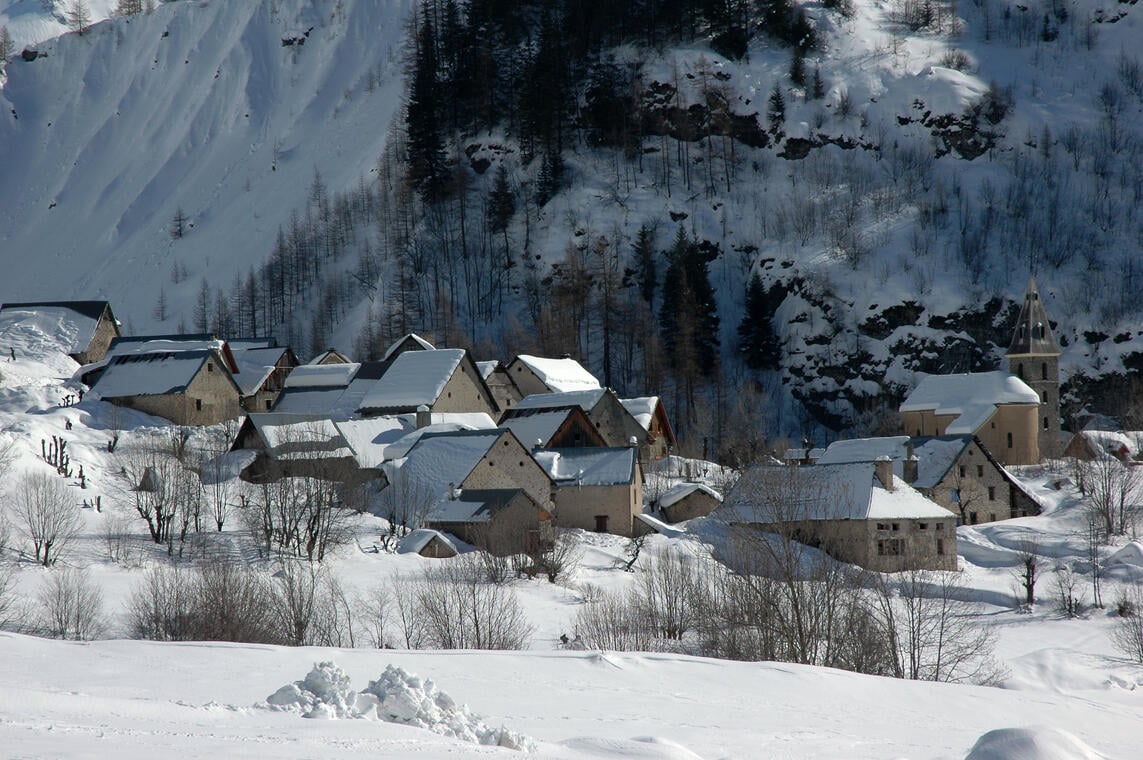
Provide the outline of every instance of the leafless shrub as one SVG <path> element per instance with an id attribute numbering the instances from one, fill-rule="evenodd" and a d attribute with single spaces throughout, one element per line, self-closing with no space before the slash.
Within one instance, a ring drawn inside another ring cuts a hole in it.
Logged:
<path id="1" fill-rule="evenodd" d="M 967 72 L 971 70 L 972 64 L 970 57 L 963 51 L 953 48 L 945 52 L 941 59 L 941 65 L 948 68 L 963 72 Z"/>
<path id="2" fill-rule="evenodd" d="M 103 539 L 110 560 L 118 564 L 133 565 L 136 559 L 136 553 L 133 548 L 129 528 L 130 522 L 126 517 L 119 515 L 108 516 L 103 525 Z"/>
<path id="3" fill-rule="evenodd" d="M 574 629 L 577 640 L 587 648 L 614 651 L 655 651 L 657 642 L 650 627 L 640 613 L 638 602 L 629 594 L 604 592 L 599 598 L 579 610 L 574 621 Z"/>
<path id="4" fill-rule="evenodd" d="M 370 646 L 377 648 L 387 648 L 392 646 L 393 628 L 394 628 L 393 615 L 395 603 L 389 584 L 377 584 L 357 599 L 357 618 L 360 623 L 363 633 Z"/>
<path id="5" fill-rule="evenodd" d="M 78 535 L 82 523 L 79 509 L 74 500 L 66 481 L 43 472 L 28 472 L 17 481 L 15 496 L 16 505 L 26 536 L 32 544 L 36 560 L 46 567 L 55 563 L 72 540 Z"/>
<path id="6" fill-rule="evenodd" d="M 130 635 L 136 638 L 164 641 L 180 641 L 194 639 L 199 628 L 196 620 L 197 610 L 196 574 L 177 565 L 155 565 L 146 571 L 141 582 L 133 590 L 127 604 L 127 616 Z"/>
<path id="7" fill-rule="evenodd" d="M 1057 610 L 1067 618 L 1076 618 L 1082 614 L 1085 601 L 1085 596 L 1079 588 L 1080 580 L 1070 563 L 1065 563 L 1057 567 L 1054 574 L 1054 587 Z"/>
<path id="8" fill-rule="evenodd" d="M 107 628 L 103 613 L 103 595 L 86 570 L 66 568 L 52 573 L 41 588 L 38 597 L 40 608 L 40 625 L 47 635 L 54 638 L 78 640 L 92 640 L 102 635 Z"/>
<path id="9" fill-rule="evenodd" d="M 527 621 L 514 591 L 508 586 L 486 583 L 479 559 L 470 554 L 457 557 L 427 569 L 413 585 L 411 592 L 420 633 L 414 637 L 406 633 L 407 640 L 416 640 L 420 646 L 447 649 L 525 649 L 534 629 Z"/>
<path id="10" fill-rule="evenodd" d="M 283 643 L 283 638 L 275 627 L 273 617 L 266 612 L 273 608 L 274 600 L 269 585 L 260 574 L 228 562 L 212 562 L 201 567 L 196 590 L 196 638 L 211 641 L 234 641 L 264 643 Z"/>
<path id="11" fill-rule="evenodd" d="M 1136 584 L 1122 590 L 1117 602 L 1118 618 L 1110 634 L 1113 645 L 1134 661 L 1143 663 L 1143 606 L 1143 592 Z"/>

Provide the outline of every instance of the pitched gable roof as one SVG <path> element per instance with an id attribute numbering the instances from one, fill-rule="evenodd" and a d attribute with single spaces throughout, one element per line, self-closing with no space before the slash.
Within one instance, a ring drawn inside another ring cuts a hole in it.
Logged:
<path id="1" fill-rule="evenodd" d="M 242 348 L 233 352 L 237 369 L 234 378 L 244 396 L 248 396 L 257 392 L 266 380 L 277 368 L 277 364 L 284 356 L 288 356 L 293 365 L 297 364 L 296 359 L 289 348 L 274 347 L 260 347 L 256 348 Z"/>
<path id="2" fill-rule="evenodd" d="M 566 392 L 533 394 L 524 398 L 510 411 L 514 414 L 530 410 L 551 409 L 574 406 L 578 406 L 586 412 L 590 412 L 608 391 L 602 388 L 575 391 Z"/>
<path id="3" fill-rule="evenodd" d="M 103 398 L 120 398 L 133 396 L 178 394 L 186 389 L 214 353 L 208 350 L 199 350 L 122 355 L 114 358 L 91 390 Z M 235 392 L 239 390 L 231 377 Z M 223 372 L 229 379 L 229 373 Z"/>
<path id="4" fill-rule="evenodd" d="M 571 422 L 570 418 L 578 416 L 584 429 L 590 430 L 594 437 L 592 442 L 583 442 L 583 445 L 592 445 L 605 446 L 605 442 L 588 419 L 581 408 L 573 406 L 550 410 L 538 410 L 528 414 L 510 417 L 502 422 L 501 427 L 511 430 L 526 447 L 540 446 L 545 447 L 551 445 L 553 440 L 562 429 Z"/>
<path id="5" fill-rule="evenodd" d="M 933 488 L 942 480 L 966 448 L 975 438 L 971 435 L 948 435 L 911 438 L 907 436 L 898 436 L 838 441 L 830 445 L 817 461 L 817 465 L 872 462 L 883 456 L 888 456 L 893 462 L 894 472 L 897 477 L 903 476 L 903 461 L 908 455 L 908 448 L 911 444 L 918 465 L 916 481 L 911 484 L 914 488 L 921 489 Z"/>
<path id="6" fill-rule="evenodd" d="M 533 457 L 558 485 L 606 486 L 632 484 L 637 476 L 636 466 L 638 461 L 636 449 L 629 447 L 592 447 L 584 448 L 543 449 L 534 453 Z"/>
<path id="7" fill-rule="evenodd" d="M 479 463 L 484 456 L 503 435 L 512 435 L 509 431 L 497 430 L 423 434 L 403 459 L 385 464 L 391 482 L 397 482 L 397 478 L 402 478 L 439 498 L 448 491 L 449 485 L 459 486 Z"/>
<path id="8" fill-rule="evenodd" d="M 64 351 L 70 355 L 80 354 L 87 351 L 93 339 L 100 320 L 106 311 L 113 324 L 117 324 L 106 301 L 67 301 L 61 302 L 48 302 L 6 303 L 0 306 L 0 331 L 5 332 L 16 324 L 30 322 L 39 324 L 43 332 L 64 339 Z"/>
<path id="9" fill-rule="evenodd" d="M 518 489 L 464 489 L 454 498 L 444 498 L 437 502 L 426 518 L 427 522 L 438 524 L 452 523 L 456 524 L 483 523 L 491 521 L 495 514 L 510 504 L 524 490 Z"/>
<path id="10" fill-rule="evenodd" d="M 683 482 L 673 486 L 660 496 L 658 501 L 661 508 L 667 508 L 689 496 L 695 493 L 702 493 L 720 503 L 724 500 L 720 494 L 708 485 L 700 483 L 689 483 Z"/>
<path id="11" fill-rule="evenodd" d="M 956 418 L 946 428 L 947 434 L 973 434 L 993 414 L 998 404 L 1040 404 L 1039 395 L 1020 379 L 1004 371 L 925 376 L 900 407 L 900 412 L 921 411 L 931 411 L 939 415 L 952 415 Z"/>
<path id="12" fill-rule="evenodd" d="M 360 406 L 360 410 L 379 410 L 412 409 L 422 405 L 431 406 L 436 402 L 448 381 L 467 355 L 463 349 L 441 349 L 429 351 L 410 351 L 399 354 L 382 376 L 365 395 Z"/>
<path id="13" fill-rule="evenodd" d="M 554 393 L 600 388 L 600 382 L 576 360 L 569 358 L 553 359 L 522 354 L 515 359 L 529 368 L 537 378 Z"/>
<path id="14" fill-rule="evenodd" d="M 760 466 L 746 471 L 735 485 L 725 502 L 726 516 L 735 521 L 763 524 L 797 521 L 950 518 L 955 516 L 928 499 L 897 477 L 893 478 L 894 491 L 887 490 L 876 477 L 874 463 L 863 462 L 806 467 Z"/>
<path id="15" fill-rule="evenodd" d="M 435 346 L 427 340 L 413 333 L 409 333 L 391 344 L 384 353 L 381 360 L 385 361 L 395 357 L 399 351 L 416 350 L 435 350 Z"/>

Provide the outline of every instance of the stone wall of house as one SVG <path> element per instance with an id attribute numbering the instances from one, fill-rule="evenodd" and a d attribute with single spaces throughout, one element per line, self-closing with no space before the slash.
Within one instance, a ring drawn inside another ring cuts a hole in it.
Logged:
<path id="1" fill-rule="evenodd" d="M 514 436 L 505 432 L 495 443 L 460 485 L 463 489 L 489 489 L 522 488 L 542 509 L 552 505 L 553 484 L 547 473 Z"/>
<path id="2" fill-rule="evenodd" d="M 105 356 L 113 339 L 119 336 L 118 326 L 105 314 L 98 321 L 92 338 L 86 350 L 73 355 L 77 362 L 82 365 L 96 362 L 102 360 Z"/>
<path id="3" fill-rule="evenodd" d="M 488 377 L 485 381 L 498 407 L 501 416 L 516 405 L 523 397 L 522 393 L 512 380 L 505 368 L 498 366 Z"/>
<path id="4" fill-rule="evenodd" d="M 639 459 L 641 467 L 645 470 L 650 463 L 662 457 L 656 457 L 648 443 L 648 433 L 623 406 L 613 393 L 609 392 L 604 394 L 588 416 L 609 447 L 628 447 L 631 438 L 635 438 L 639 444 Z"/>
<path id="5" fill-rule="evenodd" d="M 551 391 L 525 363 L 515 359 L 507 368 L 514 383 L 524 398 L 528 395 L 550 393 Z"/>
<path id="6" fill-rule="evenodd" d="M 202 426 L 214 424 L 236 418 L 240 415 L 239 392 L 225 368 L 213 355 L 203 366 L 182 394 L 146 395 L 107 399 L 113 403 L 164 418 L 180 425 Z"/>
<path id="7" fill-rule="evenodd" d="M 1011 484 L 989 459 L 981 448 L 973 441 L 965 449 L 943 478 L 934 488 L 924 489 L 924 494 L 931 500 L 959 517 L 963 513 L 965 524 L 975 524 L 1007 519 L 1016 515 L 1013 509 Z"/>
<path id="8" fill-rule="evenodd" d="M 533 548 L 538 541 L 542 522 L 550 519 L 550 514 L 540 509 L 525 493 L 518 493 L 507 505 L 495 513 L 491 521 L 466 523 L 426 523 L 427 527 L 450 533 L 465 542 L 484 549 L 497 556 L 523 553 Z"/>
<path id="9" fill-rule="evenodd" d="M 588 531 L 596 531 L 600 525 L 597 517 L 606 517 L 606 532 L 624 536 L 632 536 L 634 529 L 634 515 L 641 512 L 641 479 L 637 478 L 635 484 L 612 486 L 579 486 L 571 484 L 557 488 L 555 500 L 555 519 L 557 526 L 565 528 L 578 528 Z"/>
<path id="10" fill-rule="evenodd" d="M 595 446 L 607 446 L 606 442 L 600 434 L 585 416 L 576 412 L 572 412 L 558 430 L 550 442 L 545 445 L 550 448 L 575 448 Z"/>
<path id="11" fill-rule="evenodd" d="M 911 519 L 801 521 L 761 527 L 772 532 L 786 532 L 802 543 L 820 548 L 837 559 L 877 572 L 897 572 L 916 569 L 937 570 L 957 570 L 956 539 L 956 518 L 951 515 L 947 518 Z"/>
<path id="12" fill-rule="evenodd" d="M 700 490 L 696 490 L 678 501 L 662 509 L 665 518 L 672 523 L 680 522 L 708 515 L 718 506 L 719 502 L 708 494 Z"/>
<path id="13" fill-rule="evenodd" d="M 431 411 L 441 413 L 486 413 L 495 420 L 499 414 L 491 405 L 490 396 L 486 394 L 483 381 L 470 362 L 463 360 L 443 388 L 435 403 L 431 406 Z"/>

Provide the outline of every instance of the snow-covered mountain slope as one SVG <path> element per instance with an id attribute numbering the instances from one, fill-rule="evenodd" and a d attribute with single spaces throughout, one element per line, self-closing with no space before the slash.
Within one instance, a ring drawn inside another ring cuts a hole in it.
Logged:
<path id="1" fill-rule="evenodd" d="M 167 288 L 172 313 L 189 313 L 190 300 L 201 278 L 224 285 L 267 258 L 278 227 L 286 223 L 290 209 L 303 204 L 316 169 L 332 188 L 346 188 L 369 176 L 400 98 L 401 72 L 397 60 L 408 0 L 331 1 L 259 0 L 255 2 L 183 2 L 160 5 L 155 12 L 98 24 L 83 35 L 70 34 L 38 45 L 43 57 L 31 62 L 12 59 L 0 104 L 0 264 L 4 269 L 0 300 L 100 297 L 110 299 L 123 319 L 143 330 L 160 288 Z M 172 240 L 169 225 L 180 208 L 189 222 L 186 236 Z M 308 33 L 303 45 L 283 46 L 281 37 Z M 171 284 L 176 265 L 185 273 L 183 289 Z"/>

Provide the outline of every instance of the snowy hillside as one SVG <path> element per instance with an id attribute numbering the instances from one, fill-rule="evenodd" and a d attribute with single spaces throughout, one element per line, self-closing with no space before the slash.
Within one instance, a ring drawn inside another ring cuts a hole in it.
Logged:
<path id="1" fill-rule="evenodd" d="M 190 318 L 192 301 L 202 279 L 225 286 L 267 258 L 278 227 L 288 221 L 289 210 L 304 203 L 316 170 L 332 188 L 347 188 L 369 178 L 399 100 L 402 73 L 397 59 L 408 3 L 404 0 L 319 2 L 253 2 L 180 2 L 160 5 L 153 13 L 99 23 L 82 36 L 71 34 L 39 44 L 40 59 L 9 62 L 8 84 L 0 94 L 0 256 L 8 273 L 0 287 L 0 300 L 89 297 L 108 298 L 125 323 L 142 331 L 154 326 L 152 310 L 164 287 L 171 313 Z M 171 221 L 180 208 L 188 221 L 184 238 L 172 240 Z M 9 6 L 10 18 L 34 13 L 38 0 Z M 308 33 L 303 45 L 283 47 L 281 37 Z"/>

